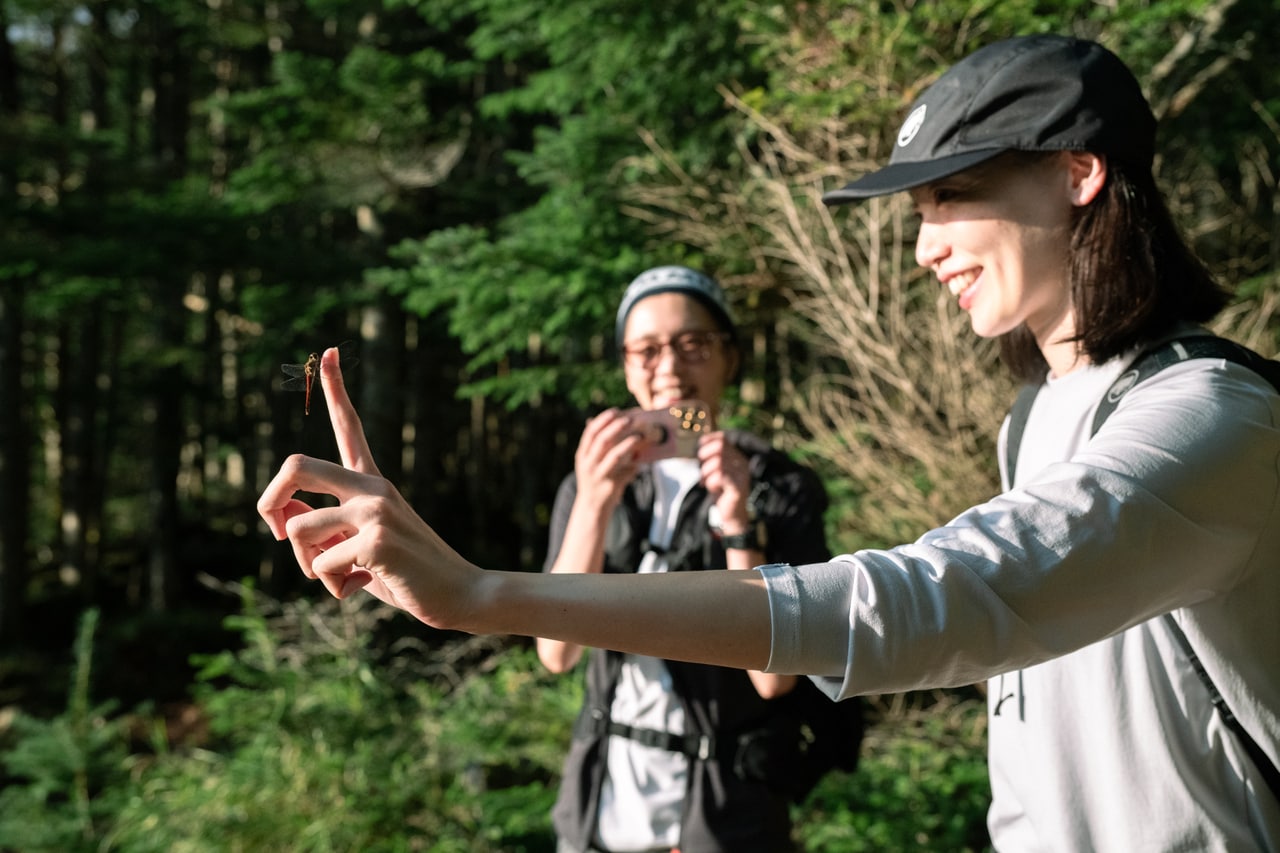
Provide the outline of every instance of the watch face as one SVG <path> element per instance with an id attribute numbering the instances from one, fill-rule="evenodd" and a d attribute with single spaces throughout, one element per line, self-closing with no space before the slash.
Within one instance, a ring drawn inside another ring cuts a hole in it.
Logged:
<path id="1" fill-rule="evenodd" d="M 718 536 L 722 534 L 723 530 L 719 508 L 714 502 L 711 502 L 708 508 L 708 526 L 711 531 Z"/>

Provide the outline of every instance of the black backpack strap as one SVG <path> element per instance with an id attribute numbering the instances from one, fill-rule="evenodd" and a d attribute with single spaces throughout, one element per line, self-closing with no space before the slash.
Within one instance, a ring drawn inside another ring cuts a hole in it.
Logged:
<path id="1" fill-rule="evenodd" d="M 1280 801 L 1280 771 L 1238 720 L 1215 685 L 1185 634 L 1170 613 L 1166 613 L 1163 618 L 1167 628 L 1174 637 L 1202 682 L 1208 690 L 1212 703 L 1226 726 L 1236 735 L 1244 749 L 1260 772 L 1273 795 Z"/>
<path id="2" fill-rule="evenodd" d="M 1094 435 L 1130 390 L 1165 367 L 1194 358 L 1221 358 L 1251 369 L 1265 379 L 1280 393 L 1280 362 L 1264 357 L 1244 346 L 1224 338 L 1211 335 L 1198 335 L 1168 340 L 1141 353 L 1108 389 L 1095 412 L 1090 434 Z M 1009 481 L 1013 484 L 1018 451 L 1030 410 L 1041 384 L 1023 386 L 1010 410 L 1010 425 L 1007 433 L 1005 458 Z"/>
<path id="3" fill-rule="evenodd" d="M 1251 369 L 1266 379 L 1280 392 L 1280 363 L 1262 356 L 1250 349 L 1232 341 L 1212 335 L 1173 338 L 1142 353 L 1107 391 L 1099 405 L 1092 424 L 1091 435 L 1096 434 L 1103 423 L 1132 388 L 1166 367 L 1194 358 L 1220 358 Z M 1188 639 L 1171 614 L 1166 613 L 1163 620 L 1207 690 L 1212 703 L 1226 726 L 1235 734 L 1276 798 L 1280 800 L 1280 771 L 1238 720 L 1213 682 Z"/>
<path id="4" fill-rule="evenodd" d="M 1005 456 L 1007 477 L 1010 487 L 1013 484 L 1018 452 L 1029 414 L 1042 383 L 1024 385 L 1020 390 L 1011 408 L 1009 415 L 1009 426 L 1006 436 L 1006 452 Z"/>
<path id="5" fill-rule="evenodd" d="M 1100 402 L 1093 419 L 1090 436 L 1094 435 L 1123 398 L 1132 388 L 1166 367 L 1194 358 L 1220 358 L 1254 370 L 1280 392 L 1280 362 L 1262 356 L 1250 349 L 1232 341 L 1212 335 L 1198 335 L 1168 340 L 1149 349 L 1138 356 L 1124 373 L 1114 381 Z M 1280 800 L 1280 771 L 1238 720 L 1208 674 L 1190 642 L 1171 614 L 1164 614 L 1164 622 L 1208 691 L 1212 702 L 1225 724 L 1236 736 L 1275 796 Z M 1006 437 L 1006 467 L 1009 483 L 1013 483 L 1017 455 L 1031 407 L 1041 385 L 1023 386 L 1010 410 L 1010 422 Z"/>
<path id="6" fill-rule="evenodd" d="M 681 735 L 618 723 L 612 720 L 606 711 L 594 708 L 591 713 L 580 715 L 575 724 L 575 736 L 582 738 L 606 735 L 623 737 L 646 746 L 681 753 L 692 759 L 705 760 L 716 756 L 716 739 L 714 734 L 691 734 Z"/>
<path id="7" fill-rule="evenodd" d="M 1280 363 L 1262 356 L 1250 349 L 1232 341 L 1212 335 L 1200 335 L 1169 340 L 1146 351 L 1137 357 L 1131 365 L 1110 387 L 1098 406 L 1092 425 L 1091 435 L 1095 434 L 1126 394 L 1135 386 L 1166 367 L 1194 358 L 1220 358 L 1251 369 L 1266 379 L 1275 389 L 1280 390 Z"/>

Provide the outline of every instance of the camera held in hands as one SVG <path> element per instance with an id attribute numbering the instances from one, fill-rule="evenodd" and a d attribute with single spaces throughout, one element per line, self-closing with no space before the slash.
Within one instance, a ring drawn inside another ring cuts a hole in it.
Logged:
<path id="1" fill-rule="evenodd" d="M 637 431 L 647 442 L 637 457 L 637 461 L 644 463 L 672 457 L 694 457 L 701 437 L 714 430 L 714 421 L 709 406 L 697 400 L 683 400 L 659 409 L 649 410 L 635 409 L 627 412 Z"/>

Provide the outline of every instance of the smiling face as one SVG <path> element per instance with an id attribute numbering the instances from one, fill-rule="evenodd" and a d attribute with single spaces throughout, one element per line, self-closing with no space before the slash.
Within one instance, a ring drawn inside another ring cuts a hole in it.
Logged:
<path id="1" fill-rule="evenodd" d="M 1091 201 L 1105 176 L 1105 164 L 1093 155 L 1064 152 L 1042 156 L 1005 155 L 980 166 L 910 191 L 921 222 L 916 248 L 916 262 L 932 270 L 970 316 L 972 328 L 981 337 L 997 337 L 1026 324 L 1044 352 L 1074 334 L 1075 325 L 1068 272 L 1073 208 Z"/>
<path id="2" fill-rule="evenodd" d="M 633 307 L 627 317 L 623 340 L 625 377 L 628 388 L 643 409 L 663 408 L 681 399 L 699 399 L 716 409 L 726 387 L 736 372 L 740 355 L 726 342 L 712 314 L 695 299 L 681 293 L 665 292 L 646 297 Z"/>

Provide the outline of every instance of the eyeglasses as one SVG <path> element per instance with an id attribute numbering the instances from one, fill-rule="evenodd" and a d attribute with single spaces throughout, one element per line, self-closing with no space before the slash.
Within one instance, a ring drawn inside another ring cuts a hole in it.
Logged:
<path id="1" fill-rule="evenodd" d="M 665 342 L 654 339 L 644 339 L 622 345 L 623 359 L 627 365 L 634 368 L 651 369 L 657 364 L 664 350 L 669 347 L 680 362 L 690 364 L 705 362 L 710 358 L 713 344 L 727 340 L 729 336 L 723 332 L 699 331 L 688 331 L 677 334 Z"/>

